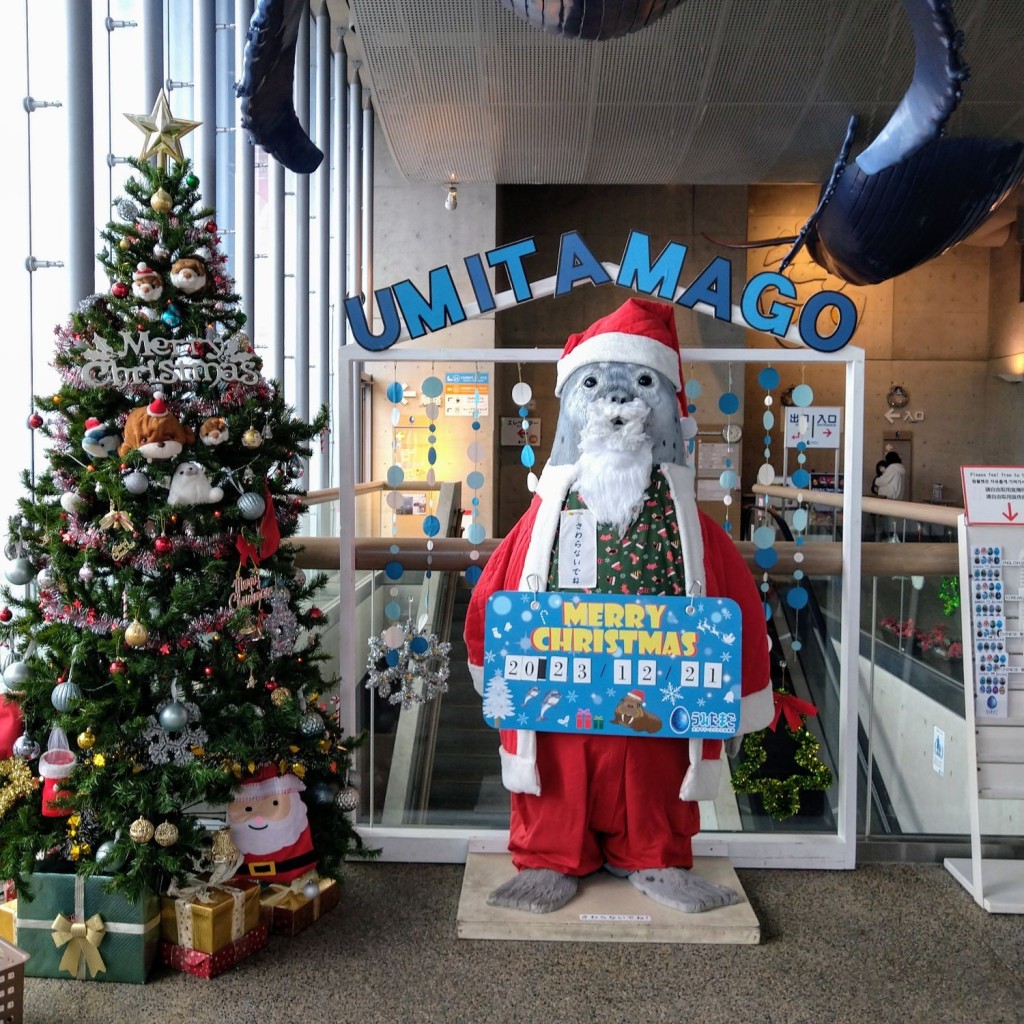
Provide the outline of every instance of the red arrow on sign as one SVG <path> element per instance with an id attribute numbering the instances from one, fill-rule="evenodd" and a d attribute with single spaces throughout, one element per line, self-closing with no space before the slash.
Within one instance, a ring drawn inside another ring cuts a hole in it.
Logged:
<path id="1" fill-rule="evenodd" d="M 832 432 L 831 430 L 826 428 L 823 431 L 824 436 L 829 437 L 830 437 Z"/>
<path id="2" fill-rule="evenodd" d="M 1007 502 L 1007 511 L 1000 514 L 1010 522 L 1012 522 L 1019 517 L 1019 513 L 1013 512 L 1010 502 Z"/>

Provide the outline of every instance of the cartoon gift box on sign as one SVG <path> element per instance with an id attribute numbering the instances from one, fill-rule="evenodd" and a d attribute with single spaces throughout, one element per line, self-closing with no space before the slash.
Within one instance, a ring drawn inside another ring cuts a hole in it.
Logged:
<path id="1" fill-rule="evenodd" d="M 696 432 L 682 401 L 683 379 L 673 305 L 633 298 L 568 341 L 557 365 L 556 394 L 562 401 L 552 452 L 527 512 L 491 556 L 470 602 L 466 630 L 470 667 L 493 724 L 500 725 L 502 780 L 511 793 L 510 848 L 518 874 L 489 895 L 488 903 L 538 912 L 556 911 L 576 894 L 579 878 L 603 868 L 624 877 L 652 899 L 687 913 L 735 903 L 734 891 L 693 875 L 691 839 L 699 830 L 698 801 L 717 795 L 722 739 L 763 728 L 771 721 L 773 708 L 763 607 L 754 580 L 729 535 L 696 507 L 693 466 L 687 464 L 687 441 Z M 534 659 L 485 655 L 485 627 L 495 629 L 493 603 L 525 599 L 531 607 L 508 616 L 500 631 L 535 608 L 539 620 L 532 637 L 543 655 Z M 590 728 L 571 732 L 572 692 L 584 706 L 604 701 Z M 683 699 L 691 684 L 718 702 L 716 711 L 687 711 Z M 509 686 L 509 676 L 533 681 L 518 708 Z M 668 714 L 652 712 L 655 694 L 667 702 Z M 576 657 L 582 632 L 588 656 Z M 595 677 L 608 669 L 607 686 Z"/>

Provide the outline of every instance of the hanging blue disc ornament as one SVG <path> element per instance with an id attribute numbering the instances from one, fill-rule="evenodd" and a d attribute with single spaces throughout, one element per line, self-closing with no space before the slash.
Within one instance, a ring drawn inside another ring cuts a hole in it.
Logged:
<path id="1" fill-rule="evenodd" d="M 395 559 L 385 564 L 385 573 L 390 580 L 399 580 L 403 575 L 404 569 L 401 563 Z"/>
<path id="2" fill-rule="evenodd" d="M 719 411 L 725 415 L 730 416 L 735 414 L 739 409 L 740 403 L 738 395 L 731 391 L 727 391 L 720 396 L 718 404 Z"/>
<path id="3" fill-rule="evenodd" d="M 443 392 L 443 382 L 437 376 L 431 375 L 424 379 L 421 385 L 421 391 L 424 396 L 431 399 L 435 399 L 441 396 Z"/>
<path id="4" fill-rule="evenodd" d="M 536 457 L 533 447 L 527 443 L 521 450 L 521 462 L 523 466 L 529 469 L 535 465 Z"/>
<path id="5" fill-rule="evenodd" d="M 758 375 L 758 385 L 766 391 L 772 391 L 779 386 L 780 380 L 780 375 L 778 370 L 773 367 L 768 366 L 761 369 Z"/>
<path id="6" fill-rule="evenodd" d="M 801 383 L 794 388 L 791 395 L 794 406 L 805 407 L 811 405 L 814 399 L 813 390 L 809 385 Z"/>
<path id="7" fill-rule="evenodd" d="M 429 537 L 434 537 L 440 532 L 441 526 L 439 518 L 434 515 L 427 515 L 424 519 L 422 528 L 425 535 Z"/>
<path id="8" fill-rule="evenodd" d="M 404 392 L 402 385 L 396 381 L 388 385 L 386 393 L 388 400 L 394 404 L 402 403 Z"/>

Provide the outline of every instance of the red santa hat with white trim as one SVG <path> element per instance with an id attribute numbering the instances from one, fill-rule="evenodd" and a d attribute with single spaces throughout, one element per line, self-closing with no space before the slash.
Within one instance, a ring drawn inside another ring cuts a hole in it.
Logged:
<path id="1" fill-rule="evenodd" d="M 234 800 L 258 800 L 268 797 L 303 792 L 306 787 L 298 777 L 291 773 L 279 775 L 274 765 L 265 765 L 252 775 L 242 780 L 240 787 L 235 789 Z"/>
<path id="2" fill-rule="evenodd" d="M 565 384 L 574 371 L 585 365 L 601 362 L 621 362 L 647 366 L 659 372 L 674 385 L 677 394 L 682 392 L 684 384 L 675 318 L 675 306 L 666 303 L 631 297 L 617 309 L 594 323 L 584 331 L 570 336 L 557 363 L 556 396 L 560 396 Z M 682 416 L 687 414 L 685 401 L 680 400 Z"/>

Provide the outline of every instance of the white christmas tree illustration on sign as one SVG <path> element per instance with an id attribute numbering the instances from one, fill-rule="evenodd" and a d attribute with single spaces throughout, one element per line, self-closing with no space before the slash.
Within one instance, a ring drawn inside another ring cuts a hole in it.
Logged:
<path id="1" fill-rule="evenodd" d="M 495 673 L 486 684 L 482 710 L 485 717 L 494 719 L 495 727 L 500 727 L 500 719 L 512 716 L 515 711 L 508 686 L 501 673 Z"/>

